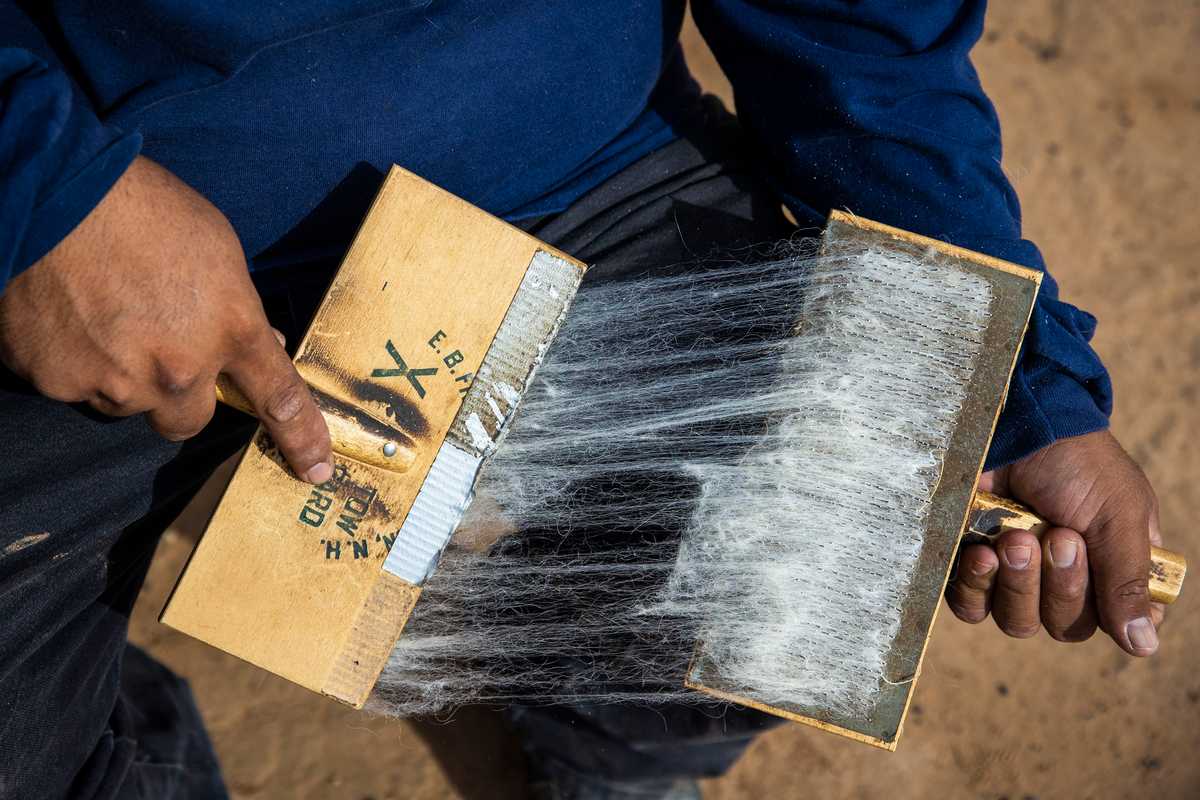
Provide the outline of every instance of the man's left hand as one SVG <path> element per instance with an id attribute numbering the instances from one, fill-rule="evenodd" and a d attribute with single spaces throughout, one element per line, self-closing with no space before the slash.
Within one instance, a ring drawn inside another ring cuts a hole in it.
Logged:
<path id="1" fill-rule="evenodd" d="M 976 624 L 991 615 L 1002 631 L 1013 637 L 1028 638 L 1042 628 L 1059 641 L 1076 642 L 1089 638 L 1099 625 L 1124 651 L 1136 656 L 1151 656 L 1158 647 L 1157 628 L 1163 617 L 1163 606 L 1149 601 L 1149 545 L 1161 545 L 1156 495 L 1143 472 L 1108 431 L 1100 431 L 1056 442 L 1008 466 L 983 474 L 979 488 L 1025 503 L 1053 525 L 1040 540 L 1026 530 L 1003 533 L 994 546 L 972 545 L 963 548 L 956 579 L 947 591 L 948 603 L 958 618 Z"/>

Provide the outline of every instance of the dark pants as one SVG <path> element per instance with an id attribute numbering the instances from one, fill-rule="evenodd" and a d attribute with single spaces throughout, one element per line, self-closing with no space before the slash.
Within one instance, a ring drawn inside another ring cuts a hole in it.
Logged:
<path id="1" fill-rule="evenodd" d="M 10 373 L 0 372 L 0 679 L 0 798 L 217 798 L 225 795 L 213 751 L 186 683 L 126 641 L 128 618 L 160 534 L 218 464 L 248 440 L 253 422 L 225 409 L 201 435 L 181 446 L 158 438 L 141 417 L 117 420 L 40 397 Z M 678 125 L 685 138 L 645 158 L 586 195 L 564 213 L 520 223 L 541 238 L 591 264 L 589 281 L 640 272 L 791 235 L 778 202 L 748 170 L 736 125 L 717 103 L 707 102 Z M 531 750 L 562 768 L 622 780 L 720 774 L 768 722 L 758 714 L 733 711 L 720 716 L 680 707 L 574 707 L 514 709 L 512 717 Z M 260 283 L 272 322 L 296 342 L 335 266 L 327 261 L 294 267 Z"/>

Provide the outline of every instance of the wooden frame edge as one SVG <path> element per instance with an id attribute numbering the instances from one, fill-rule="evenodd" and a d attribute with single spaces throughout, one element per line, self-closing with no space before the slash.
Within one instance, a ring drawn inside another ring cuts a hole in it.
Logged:
<path id="1" fill-rule="evenodd" d="M 1030 280 L 1040 287 L 1043 275 L 1041 271 L 1015 264 L 1011 262 L 936 239 L 924 236 L 858 216 L 850 212 L 835 209 L 830 211 L 829 220 L 838 222 L 862 229 L 883 233 L 919 246 L 930 247 L 948 256 L 969 261 Z"/>

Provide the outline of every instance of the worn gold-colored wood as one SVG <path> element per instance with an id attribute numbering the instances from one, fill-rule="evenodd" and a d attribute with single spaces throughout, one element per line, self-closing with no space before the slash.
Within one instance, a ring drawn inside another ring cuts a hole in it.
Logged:
<path id="1" fill-rule="evenodd" d="M 1187 569 L 1187 559 L 1180 553 L 1153 546 L 1151 546 L 1151 575 L 1149 583 L 1150 594 L 1152 601 L 1167 604 L 1175 602 L 1181 592 Z"/>
<path id="2" fill-rule="evenodd" d="M 391 471 L 403 472 L 412 466 L 416 456 L 415 443 L 403 430 L 346 405 L 316 389 L 312 389 L 313 397 L 327 424 L 333 451 L 350 459 Z M 219 401 L 252 416 L 257 415 L 250 402 L 226 375 L 221 374 L 216 385 L 216 396 Z"/>
<path id="3" fill-rule="evenodd" d="M 1042 272 L 991 256 L 878 222 L 843 211 L 834 209 L 830 211 L 829 219 L 830 223 L 840 223 L 865 231 L 872 231 L 883 234 L 893 239 L 923 248 L 927 248 L 942 255 L 963 260 L 1004 272 L 1032 281 L 1039 286 L 1042 279 Z"/>
<path id="4" fill-rule="evenodd" d="M 419 593 L 419 588 L 380 569 L 536 251 L 547 251 L 582 269 L 573 259 L 400 168 L 393 168 L 380 190 L 294 359 L 331 425 L 336 448 L 334 478 L 315 488 L 292 475 L 261 427 L 255 435 L 162 614 L 165 623 L 304 686 L 359 706 L 365 700 Z M 223 382 L 223 399 L 246 408 L 248 404 Z M 379 458 L 388 442 L 397 444 L 397 456 Z"/>
<path id="5" fill-rule="evenodd" d="M 420 596 L 420 588 L 383 570 L 379 576 L 355 618 L 347 638 L 321 689 L 323 693 L 357 708 L 363 707 L 395 644 L 398 633 L 403 627 Z"/>
<path id="6" fill-rule="evenodd" d="M 1010 499 L 979 490 L 973 501 L 963 542 L 984 540 L 990 543 L 1005 531 L 1016 530 L 1030 531 L 1040 538 L 1052 525 L 1027 507 Z M 1148 584 L 1151 598 L 1154 602 L 1169 604 L 1174 602 L 1180 594 L 1187 567 L 1186 558 L 1181 554 L 1152 545 L 1150 550 L 1151 564 Z"/>

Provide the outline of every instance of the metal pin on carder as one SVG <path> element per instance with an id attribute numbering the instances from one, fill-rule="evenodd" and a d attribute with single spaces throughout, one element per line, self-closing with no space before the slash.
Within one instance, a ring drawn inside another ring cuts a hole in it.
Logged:
<path id="1" fill-rule="evenodd" d="M 383 452 L 386 457 L 391 457 L 395 455 L 397 451 L 397 445 L 393 442 L 386 442 L 383 447 Z"/>

